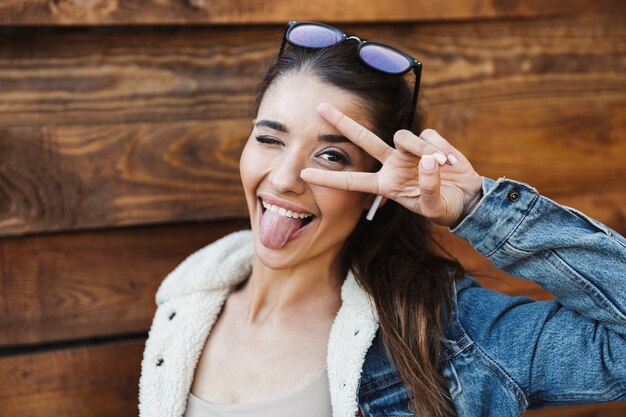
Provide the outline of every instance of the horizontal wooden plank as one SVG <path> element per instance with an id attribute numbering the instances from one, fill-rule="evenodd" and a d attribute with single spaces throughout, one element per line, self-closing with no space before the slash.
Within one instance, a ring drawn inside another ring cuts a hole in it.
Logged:
<path id="1" fill-rule="evenodd" d="M 250 228 L 247 220 L 234 220 L 228 222 L 193 224 L 163 227 L 153 227 L 30 237 L 0 239 L 0 303 L 3 313 L 0 317 L 0 347 L 46 343 L 142 332 L 148 331 L 156 306 L 154 297 L 159 284 L 174 267 L 194 251 L 235 230 Z"/>
<path id="2" fill-rule="evenodd" d="M 239 177 L 238 159 L 250 128 L 250 119 L 229 119 L 224 121 L 148 123 L 121 125 L 26 127 L 0 129 L 0 152 L 4 158 L 0 173 L 0 236 L 115 226 L 240 217 L 248 214 Z M 538 188 L 541 193 L 561 203 L 575 207 L 624 234 L 626 230 L 626 142 L 622 139 L 626 129 L 622 126 L 626 105 L 620 111 L 602 106 L 586 108 L 571 106 L 550 117 L 541 109 L 532 108 L 479 114 L 457 120 L 449 112 L 431 113 L 429 125 L 435 127 L 467 156 L 480 174 L 494 179 L 503 176 L 526 182 Z M 519 118 L 530 122 L 520 126 Z"/>
<path id="3" fill-rule="evenodd" d="M 626 233 L 626 213 L 624 209 L 626 192 L 626 104 L 600 105 L 586 107 L 573 103 L 563 108 L 546 111 L 540 107 L 502 108 L 486 112 L 455 109 L 429 112 L 427 125 L 439 131 L 467 156 L 479 174 L 496 179 L 502 176 L 529 183 L 537 188 L 540 193 L 562 204 L 574 207 L 609 225 L 622 234 Z"/>
<path id="4" fill-rule="evenodd" d="M 249 117 L 249 110 L 254 89 L 260 77 L 264 64 L 269 62 L 280 42 L 280 32 L 276 27 L 259 30 L 243 29 L 167 28 L 135 31 L 127 28 L 92 30 L 17 30 L 0 33 L 0 126 L 114 123 L 197 119 L 198 120 Z"/>
<path id="5" fill-rule="evenodd" d="M 254 89 L 265 67 L 275 56 L 283 33 L 280 27 L 232 29 L 172 28 L 133 31 L 124 27 L 90 31 L 72 30 L 17 30 L 0 33 L 0 126 L 40 126 L 78 124 L 115 123 L 197 119 L 201 120 L 249 117 Z M 568 19 L 514 22 L 490 22 L 447 24 L 355 26 L 347 29 L 365 37 L 393 44 L 419 58 L 424 64 L 422 105 L 430 112 L 447 111 L 462 120 L 482 112 L 522 110 L 529 107 L 543 108 L 549 115 L 569 106 L 593 107 L 625 102 L 626 77 L 620 57 L 626 52 L 626 26 L 623 20 L 605 21 Z"/>
<path id="6" fill-rule="evenodd" d="M 339 2 L 328 0 L 275 0 L 270 2 L 214 0 L 137 0 L 131 1 L 103 0 L 87 1 L 71 0 L 67 1 L 49 0 L 4 0 L 0 6 L 0 25 L 50 25 L 163 24 L 206 23 L 217 24 L 267 23 L 281 23 L 291 20 L 316 20 L 349 22 L 372 21 L 415 21 L 509 17 L 523 17 L 583 13 L 618 13 L 622 11 L 618 0 L 597 0 L 591 3 L 583 0 L 564 0 L 554 1 L 526 0 L 522 2 L 488 2 L 479 0 L 415 1 L 390 0 L 382 3 L 372 0 L 346 0 Z"/>
<path id="7" fill-rule="evenodd" d="M 33 417 L 53 415 L 68 417 L 127 416 L 136 416 L 138 407 L 138 388 L 144 344 L 144 340 L 119 343 L 113 343 L 29 354 L 0 357 L 0 408 L 4 416 L 28 416 Z"/>
<path id="8" fill-rule="evenodd" d="M 248 214 L 239 176 L 238 163 L 242 147 L 251 127 L 251 120 L 230 119 L 223 121 L 80 126 L 0 129 L 0 153 L 5 158 L 0 168 L 0 194 L 7 197 L 0 200 L 0 235 L 30 232 L 90 228 L 111 225 L 141 224 L 200 219 L 243 217 Z"/>

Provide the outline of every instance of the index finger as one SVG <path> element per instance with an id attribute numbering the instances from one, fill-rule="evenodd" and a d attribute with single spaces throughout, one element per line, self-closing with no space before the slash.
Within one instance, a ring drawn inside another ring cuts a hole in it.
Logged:
<path id="1" fill-rule="evenodd" d="M 318 113 L 327 121 L 355 144 L 382 163 L 391 152 L 393 148 L 388 145 L 381 139 L 373 133 L 347 116 L 335 107 L 328 103 L 322 103 L 317 106 Z"/>

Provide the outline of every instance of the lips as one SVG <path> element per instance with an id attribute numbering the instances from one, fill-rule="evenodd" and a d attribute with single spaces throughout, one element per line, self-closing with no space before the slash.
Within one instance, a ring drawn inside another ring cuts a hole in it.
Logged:
<path id="1" fill-rule="evenodd" d="M 259 215 L 259 236 L 262 244 L 271 249 L 280 249 L 290 241 L 305 233 L 317 216 L 307 212 L 300 207 L 294 204 L 286 204 L 279 206 L 279 208 L 275 205 L 269 205 L 267 201 L 265 205 L 271 207 L 271 211 L 264 207 L 264 199 L 258 198 L 259 207 L 258 211 Z M 298 215 L 297 209 L 303 210 Z M 293 208 L 297 210 L 287 210 L 287 208 Z M 308 213 L 308 217 L 302 218 L 300 216 L 306 216 Z M 290 207 L 284 207 L 286 205 Z"/>
<path id="2" fill-rule="evenodd" d="M 268 193 L 260 192 L 257 197 L 261 198 L 264 202 L 271 204 L 281 207 L 288 211 L 303 213 L 314 214 L 306 208 L 302 206 L 297 204 L 280 198 Z"/>

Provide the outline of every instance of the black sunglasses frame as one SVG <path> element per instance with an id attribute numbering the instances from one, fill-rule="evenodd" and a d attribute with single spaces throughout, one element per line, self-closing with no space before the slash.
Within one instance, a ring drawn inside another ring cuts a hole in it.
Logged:
<path id="1" fill-rule="evenodd" d="M 278 55 L 279 58 L 284 50 L 287 43 L 301 48 L 318 49 L 324 48 L 307 47 L 291 42 L 289 38 L 291 31 L 300 26 L 307 25 L 322 27 L 332 31 L 339 35 L 341 39 L 333 45 L 341 43 L 348 40 L 354 40 L 358 41 L 357 54 L 364 65 L 371 69 L 385 74 L 392 75 L 401 76 L 412 70 L 415 75 L 415 82 L 413 96 L 413 102 L 408 129 L 411 130 L 412 125 L 417 103 L 421 80 L 422 68 L 422 63 L 406 53 L 392 46 L 382 43 L 363 40 L 353 35 L 349 35 L 335 27 L 320 22 L 300 21 L 289 21 L 285 30 Z M 373 45 L 385 48 L 395 52 L 407 59 L 410 65 L 406 70 L 398 73 L 385 71 L 370 65 L 361 57 L 360 52 L 362 48 L 369 45 Z"/>

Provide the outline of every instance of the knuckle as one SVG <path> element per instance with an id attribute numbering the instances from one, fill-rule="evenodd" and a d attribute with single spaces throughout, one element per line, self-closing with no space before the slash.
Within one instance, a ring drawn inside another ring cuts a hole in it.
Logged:
<path id="1" fill-rule="evenodd" d="M 427 183 L 426 184 L 422 184 L 420 187 L 421 194 L 427 196 L 433 196 L 437 194 L 438 190 L 435 184 L 429 183 L 431 184 Z"/>
<path id="2" fill-rule="evenodd" d="M 359 145 L 363 144 L 366 140 L 368 134 L 368 130 L 364 127 L 360 127 L 357 134 L 356 139 L 356 140 Z"/>
<path id="3" fill-rule="evenodd" d="M 327 175 L 328 173 L 328 172 L 324 170 L 320 173 L 322 174 L 321 182 L 323 186 L 328 186 L 329 184 L 329 179 Z"/>
<path id="4" fill-rule="evenodd" d="M 430 146 L 427 142 L 423 141 L 418 141 L 416 144 L 417 151 L 422 155 L 429 153 L 427 152 Z"/>
<path id="5" fill-rule="evenodd" d="M 346 187 L 348 190 L 352 190 L 353 183 L 354 179 L 352 173 L 353 172 L 347 172 L 347 174 L 345 178 L 346 182 Z"/>
<path id="6" fill-rule="evenodd" d="M 334 126 L 336 127 L 342 124 L 346 121 L 347 118 L 345 114 L 342 113 L 336 121 L 335 120 Z"/>

